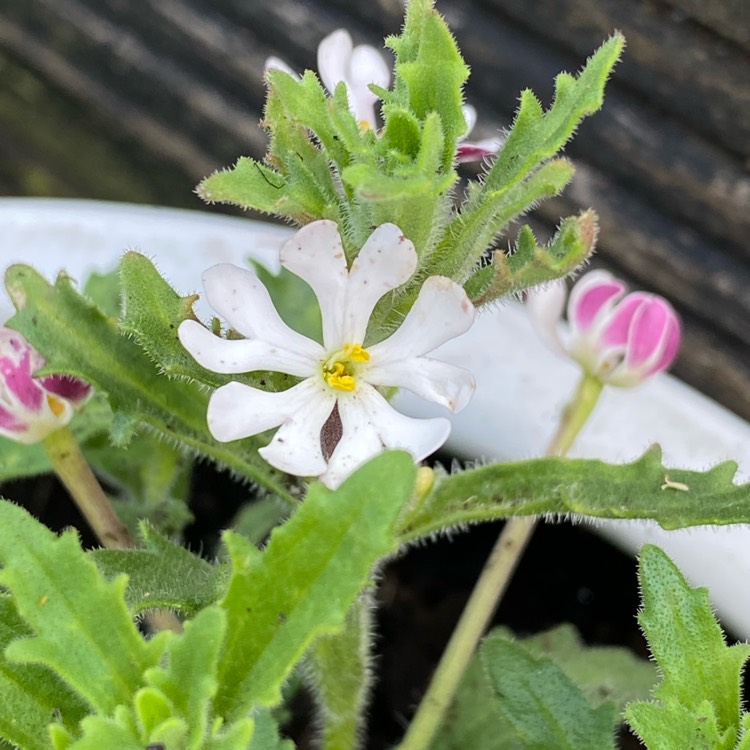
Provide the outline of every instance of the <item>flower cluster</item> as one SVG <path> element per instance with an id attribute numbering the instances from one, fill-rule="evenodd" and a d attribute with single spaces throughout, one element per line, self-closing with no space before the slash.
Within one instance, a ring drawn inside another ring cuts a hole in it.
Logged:
<path id="1" fill-rule="evenodd" d="M 0 330 L 0 434 L 19 442 L 27 444 L 38 442 L 54 431 L 68 424 L 79 406 L 87 399 L 91 391 L 90 385 L 76 378 L 62 375 L 51 375 L 38 378 L 33 376 L 45 363 L 43 357 L 16 331 L 3 327 Z"/>
<path id="2" fill-rule="evenodd" d="M 344 29 L 338 29 L 327 36 L 319 44 L 317 54 L 318 73 L 324 86 L 332 94 L 339 83 L 344 82 L 351 111 L 363 129 L 377 129 L 376 106 L 379 97 L 369 89 L 370 83 L 382 88 L 388 88 L 391 79 L 389 67 L 382 53 L 375 47 L 368 45 L 354 46 L 349 32 Z M 467 126 L 466 132 L 457 147 L 456 160 L 460 163 L 478 161 L 497 154 L 503 142 L 500 138 L 485 139 L 478 141 L 466 141 L 476 122 L 477 114 L 473 106 L 465 105 L 463 111 Z M 279 69 L 294 77 L 296 73 L 286 62 L 276 57 L 266 59 L 265 69 Z"/>
<path id="3" fill-rule="evenodd" d="M 380 298 L 405 283 L 415 271 L 418 259 L 413 245 L 394 224 L 383 224 L 373 231 L 349 269 L 336 223 L 322 219 L 305 226 L 280 249 L 281 264 L 309 284 L 317 297 L 322 314 L 323 336 L 322 345 L 289 328 L 280 318 L 267 291 L 254 273 L 228 264 L 214 266 L 203 274 L 207 302 L 246 339 L 232 341 L 215 335 L 196 321 L 183 321 L 178 331 L 181 342 L 200 364 L 213 371 L 232 374 L 262 370 L 277 371 L 301 378 L 299 384 L 275 394 L 233 381 L 217 389 L 210 399 L 207 419 L 210 431 L 219 441 L 231 441 L 279 427 L 272 441 L 259 452 L 270 464 L 293 475 L 319 477 L 328 487 L 335 487 L 356 468 L 386 448 L 405 449 L 419 461 L 441 446 L 450 432 L 450 422 L 445 418 L 415 419 L 398 413 L 380 392 L 380 387 L 403 387 L 456 413 L 468 403 L 475 386 L 470 372 L 423 355 L 470 328 L 475 312 L 462 287 L 445 277 L 429 277 L 399 328 L 387 339 L 371 344 L 365 339 L 370 316 Z"/>
<path id="4" fill-rule="evenodd" d="M 568 336 L 564 339 L 560 337 L 557 325 L 565 306 L 566 292 L 564 283 L 560 282 L 530 294 L 527 303 L 537 328 L 552 346 L 578 362 L 585 371 L 607 384 L 623 387 L 635 386 L 650 377 L 667 369 L 672 363 L 679 349 L 681 334 L 679 318 L 670 304 L 660 296 L 639 292 L 625 293 L 625 284 L 606 271 L 597 270 L 584 275 L 573 287 L 567 300 Z"/>

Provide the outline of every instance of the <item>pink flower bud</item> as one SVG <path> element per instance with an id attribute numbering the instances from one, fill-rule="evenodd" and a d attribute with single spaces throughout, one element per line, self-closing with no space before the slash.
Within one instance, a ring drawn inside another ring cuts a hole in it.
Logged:
<path id="1" fill-rule="evenodd" d="M 91 386 L 78 378 L 62 375 L 52 375 L 34 379 L 34 373 L 44 365 L 44 359 L 18 332 L 0 326 L 0 434 L 22 443 L 28 444 L 40 441 L 50 433 L 68 424 L 76 410 L 90 395 Z"/>
<path id="2" fill-rule="evenodd" d="M 567 303 L 569 334 L 566 341 L 561 340 L 557 331 L 557 323 L 564 307 L 565 295 L 561 285 L 530 294 L 528 302 L 533 318 L 546 337 L 581 365 L 584 370 L 607 384 L 624 387 L 635 386 L 653 375 L 666 370 L 672 363 L 680 346 L 681 332 L 679 318 L 670 304 L 660 296 L 639 292 L 625 294 L 625 285 L 606 271 L 597 270 L 584 275 L 572 288 Z"/>

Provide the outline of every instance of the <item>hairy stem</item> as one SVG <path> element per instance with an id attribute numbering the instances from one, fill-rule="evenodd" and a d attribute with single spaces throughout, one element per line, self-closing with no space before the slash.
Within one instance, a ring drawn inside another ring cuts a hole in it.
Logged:
<path id="1" fill-rule="evenodd" d="M 398 750 L 425 750 L 430 747 L 435 734 L 443 720 L 476 647 L 494 614 L 538 522 L 536 516 L 510 518 L 506 523 L 484 567 L 437 667 L 427 691 Z M 559 427 L 545 453 L 551 456 L 564 456 L 591 414 L 602 391 L 602 383 L 589 375 L 584 374 L 573 397 L 564 410 Z"/>
<path id="2" fill-rule="evenodd" d="M 128 549 L 136 547 L 127 529 L 119 518 L 87 462 L 70 430 L 65 427 L 51 433 L 42 442 L 45 450 L 56 473 L 86 520 L 103 546 L 110 549 Z M 174 614 L 164 611 L 154 611 L 145 617 L 152 630 L 170 629 L 176 632 L 182 632 L 181 622 Z"/>

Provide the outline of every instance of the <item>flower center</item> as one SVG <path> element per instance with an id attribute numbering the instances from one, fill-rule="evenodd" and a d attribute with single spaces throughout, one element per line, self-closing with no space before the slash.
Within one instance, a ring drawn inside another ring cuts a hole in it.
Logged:
<path id="1" fill-rule="evenodd" d="M 359 344 L 345 344 L 342 349 L 332 354 L 323 364 L 323 377 L 327 384 L 331 387 L 344 392 L 352 392 L 356 386 L 356 376 L 358 364 L 369 361 L 370 357 L 369 352 Z"/>

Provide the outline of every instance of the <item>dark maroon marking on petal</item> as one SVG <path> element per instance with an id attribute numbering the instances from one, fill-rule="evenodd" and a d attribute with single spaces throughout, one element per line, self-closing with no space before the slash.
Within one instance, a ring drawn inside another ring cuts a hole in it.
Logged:
<path id="1" fill-rule="evenodd" d="M 90 384 L 78 378 L 72 376 L 56 374 L 42 378 L 39 381 L 46 390 L 53 394 L 77 404 L 85 400 L 89 395 L 92 389 Z"/>
<path id="2" fill-rule="evenodd" d="M 343 427 L 338 408 L 338 404 L 336 402 L 331 413 L 321 429 L 320 439 L 322 452 L 325 462 L 329 461 L 343 434 Z"/>

